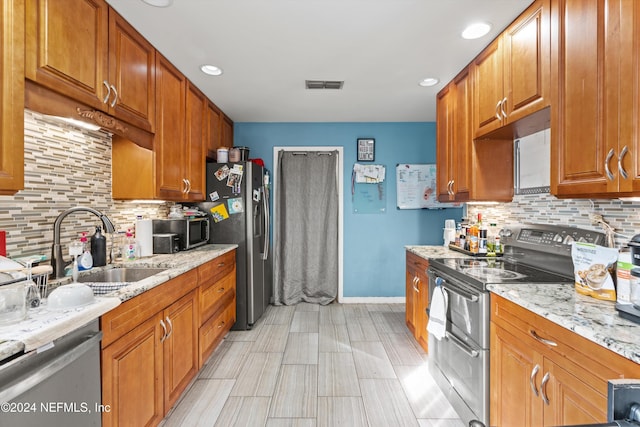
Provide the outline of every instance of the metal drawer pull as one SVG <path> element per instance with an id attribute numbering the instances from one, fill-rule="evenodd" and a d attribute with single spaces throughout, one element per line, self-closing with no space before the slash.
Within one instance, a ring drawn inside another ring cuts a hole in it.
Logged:
<path id="1" fill-rule="evenodd" d="M 109 84 L 105 79 L 102 84 L 106 87 L 108 91 L 106 95 L 103 100 L 103 102 L 105 105 L 108 101 L 111 95 L 111 88 Z"/>
<path id="2" fill-rule="evenodd" d="M 168 316 L 165 318 L 170 328 L 170 329 L 165 339 L 167 339 L 172 335 L 173 329 L 172 323 L 169 317 Z"/>
<path id="3" fill-rule="evenodd" d="M 531 389 L 537 398 L 539 395 L 539 393 L 536 387 L 535 382 L 535 378 L 538 372 L 539 372 L 540 367 L 537 363 L 532 370 L 530 378 L 530 383 Z"/>
<path id="4" fill-rule="evenodd" d="M 224 267 L 225 263 L 224 262 L 220 262 L 218 265 L 218 267 Z"/>
<path id="5" fill-rule="evenodd" d="M 450 340 L 465 353 L 471 357 L 473 358 L 477 358 L 479 356 L 479 352 L 473 349 L 466 344 L 462 341 L 450 333 L 449 332 L 445 332 L 445 337 Z"/>
<path id="6" fill-rule="evenodd" d="M 165 341 L 168 336 L 167 335 L 167 329 L 166 325 L 162 319 L 160 321 L 161 328 L 162 327 L 164 332 L 162 337 L 161 339 L 161 343 Z"/>
<path id="7" fill-rule="evenodd" d="M 225 290 L 225 288 L 223 287 L 221 288 L 219 288 L 217 292 L 219 293 L 223 293 Z"/>
<path id="8" fill-rule="evenodd" d="M 115 106 L 117 101 L 118 95 L 117 89 L 112 85 L 111 84 L 111 89 L 112 89 L 114 93 L 114 97 L 112 102 L 111 102 L 110 106 L 113 107 Z"/>
<path id="9" fill-rule="evenodd" d="M 628 146 L 625 145 L 620 153 L 618 157 L 618 169 L 623 179 L 627 179 L 628 178 L 628 174 L 626 170 L 624 168 L 622 164 L 622 161 L 625 156 L 628 152 Z"/>
<path id="10" fill-rule="evenodd" d="M 538 341 L 546 345 L 553 347 L 557 347 L 558 345 L 556 342 L 540 337 L 532 328 L 529 332 L 532 337 Z"/>
<path id="11" fill-rule="evenodd" d="M 614 150 L 615 149 L 611 148 L 606 157 L 604 165 L 605 166 L 605 170 L 607 177 L 610 181 L 613 181 L 615 177 L 614 176 L 611 172 L 609 168 L 609 163 L 611 159 L 614 155 Z"/>
<path id="12" fill-rule="evenodd" d="M 223 321 L 218 325 L 218 329 L 222 328 L 225 324 L 225 321 Z"/>
<path id="13" fill-rule="evenodd" d="M 542 398 L 545 404 L 548 405 L 550 404 L 549 400 L 546 393 L 546 385 L 547 383 L 550 379 L 550 374 L 548 371 L 544 376 L 542 380 L 540 390 Z"/>

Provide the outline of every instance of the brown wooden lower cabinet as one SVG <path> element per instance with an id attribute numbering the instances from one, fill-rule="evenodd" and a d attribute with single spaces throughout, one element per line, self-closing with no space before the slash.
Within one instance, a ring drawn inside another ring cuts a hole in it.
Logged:
<path id="1" fill-rule="evenodd" d="M 606 422 L 607 414 L 607 380 L 619 378 L 637 378 L 640 366 L 621 356 L 492 293 L 492 310 L 490 355 L 490 426 L 552 426 L 586 424 Z"/>
<path id="2" fill-rule="evenodd" d="M 428 349 L 428 333 L 426 329 L 428 320 L 426 310 L 429 304 L 428 285 L 428 277 L 426 272 L 429 261 L 407 250 L 406 255 L 406 323 L 408 328 L 421 346 L 426 352 Z"/>
<path id="3" fill-rule="evenodd" d="M 102 416 L 103 426 L 154 426 L 159 424 L 184 391 L 235 321 L 235 252 L 234 250 L 125 302 L 101 318 L 101 328 L 103 332 L 101 369 L 102 373 L 102 404 L 109 408 Z M 207 317 L 201 318 L 203 312 Z"/>

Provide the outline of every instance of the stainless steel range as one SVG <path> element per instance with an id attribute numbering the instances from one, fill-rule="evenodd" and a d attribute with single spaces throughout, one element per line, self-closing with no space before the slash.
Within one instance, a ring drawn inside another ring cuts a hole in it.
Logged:
<path id="1" fill-rule="evenodd" d="M 603 245 L 605 241 L 605 234 L 568 227 L 532 224 L 507 227 L 500 232 L 505 246 L 505 255 L 501 258 L 432 259 L 427 273 L 429 277 L 429 296 L 433 295 L 435 286 L 442 286 L 448 297 L 446 334 L 441 341 L 429 334 L 429 362 L 430 372 L 464 423 L 474 420 L 489 425 L 489 349 L 490 296 L 486 285 L 494 283 L 566 283 L 569 287 L 573 282 L 573 267 L 571 259 L 571 242 L 581 241 Z"/>

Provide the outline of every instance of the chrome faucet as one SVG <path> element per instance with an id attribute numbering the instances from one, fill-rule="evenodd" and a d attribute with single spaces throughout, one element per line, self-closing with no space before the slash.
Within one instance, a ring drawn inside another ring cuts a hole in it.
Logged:
<path id="1" fill-rule="evenodd" d="M 64 277 L 64 268 L 71 262 L 65 262 L 62 253 L 62 247 L 60 243 L 60 227 L 63 220 L 66 216 L 74 212 L 88 212 L 97 216 L 102 221 L 105 233 L 115 233 L 115 227 L 108 217 L 102 213 L 92 208 L 77 206 L 78 207 L 73 207 L 59 214 L 54 223 L 53 246 L 52 244 L 51 264 L 53 268 L 53 278 L 59 278 Z"/>

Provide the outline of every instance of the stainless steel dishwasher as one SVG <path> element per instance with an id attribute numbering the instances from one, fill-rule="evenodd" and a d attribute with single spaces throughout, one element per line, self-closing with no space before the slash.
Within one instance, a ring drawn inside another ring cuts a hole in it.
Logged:
<path id="1" fill-rule="evenodd" d="M 102 337 L 97 319 L 84 326 L 54 341 L 53 345 L 23 354 L 5 363 L 0 366 L 0 426 L 27 427 L 33 426 L 64 427 L 101 426 L 101 412 L 109 408 L 101 408 L 100 357 L 100 341 Z"/>

